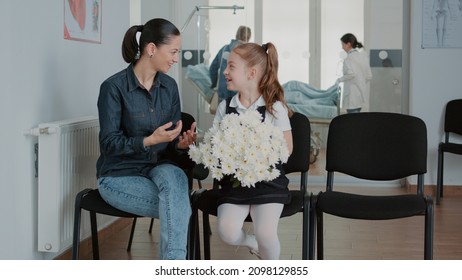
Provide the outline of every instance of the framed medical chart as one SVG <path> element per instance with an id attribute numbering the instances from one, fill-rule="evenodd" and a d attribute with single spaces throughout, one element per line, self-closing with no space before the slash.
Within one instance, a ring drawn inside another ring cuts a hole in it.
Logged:
<path id="1" fill-rule="evenodd" d="M 422 11 L 422 48 L 462 48 L 462 0 L 423 0 Z"/>
<path id="2" fill-rule="evenodd" d="M 81 41 L 93 43 L 101 43 L 101 35 L 102 37 L 101 28 L 102 28 L 101 11 L 102 0 L 64 0 L 64 39 Z"/>

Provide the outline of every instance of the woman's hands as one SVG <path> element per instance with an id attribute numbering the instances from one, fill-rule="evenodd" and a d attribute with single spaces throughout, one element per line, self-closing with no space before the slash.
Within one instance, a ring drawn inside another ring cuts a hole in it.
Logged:
<path id="1" fill-rule="evenodd" d="M 144 147 L 146 147 L 161 143 L 173 141 L 181 132 L 182 128 L 182 122 L 181 120 L 176 123 L 176 127 L 172 130 L 168 130 L 173 124 L 171 121 L 157 128 L 150 136 L 146 137 L 143 141 Z M 196 141 L 196 137 L 197 135 L 195 131 L 196 127 L 196 123 L 194 122 L 189 130 L 185 131 L 179 138 L 179 141 L 177 145 L 177 149 L 188 149 L 189 145 Z"/>
<path id="2" fill-rule="evenodd" d="M 184 132 L 183 133 L 183 134 L 179 136 L 179 143 L 178 141 L 177 148 L 180 149 L 186 149 L 192 144 L 196 141 L 197 136 L 196 129 L 196 122 L 195 122 L 191 125 L 190 129 Z"/>

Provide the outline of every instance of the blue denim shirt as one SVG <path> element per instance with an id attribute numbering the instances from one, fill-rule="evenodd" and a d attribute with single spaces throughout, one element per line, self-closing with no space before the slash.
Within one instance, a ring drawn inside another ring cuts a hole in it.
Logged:
<path id="1" fill-rule="evenodd" d="M 135 76 L 132 63 L 127 68 L 110 77 L 101 84 L 99 97 L 97 102 L 100 127 L 99 139 L 100 147 L 100 156 L 97 162 L 97 177 L 106 176 L 134 176 L 138 175 L 145 176 L 161 159 L 159 155 L 167 149 L 175 149 L 177 140 L 170 143 L 163 143 L 144 148 L 143 139 L 153 133 L 158 127 L 172 121 L 174 126 L 181 117 L 180 99 L 177 85 L 174 79 L 163 73 L 157 72 L 153 86 L 149 91 L 142 87 Z"/>

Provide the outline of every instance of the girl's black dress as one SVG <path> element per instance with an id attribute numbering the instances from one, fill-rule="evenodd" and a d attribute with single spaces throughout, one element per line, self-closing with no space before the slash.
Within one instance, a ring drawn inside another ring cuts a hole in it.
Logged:
<path id="1" fill-rule="evenodd" d="M 280 176 L 272 181 L 264 181 L 256 183 L 254 187 L 232 187 L 232 182 L 230 176 L 226 176 L 220 181 L 215 181 L 215 187 L 218 183 L 219 187 L 206 192 L 206 196 L 211 200 L 206 199 L 211 202 L 216 200 L 217 206 L 224 203 L 239 204 L 255 204 L 276 203 L 289 204 L 291 199 L 288 187 L 289 181 L 284 172 L 280 163 L 277 167 L 280 171 Z M 229 106 L 231 98 L 226 98 L 226 114 L 233 113 L 237 113 L 236 109 Z M 257 109 L 263 115 L 263 120 L 265 119 L 266 107 L 262 106 Z"/>

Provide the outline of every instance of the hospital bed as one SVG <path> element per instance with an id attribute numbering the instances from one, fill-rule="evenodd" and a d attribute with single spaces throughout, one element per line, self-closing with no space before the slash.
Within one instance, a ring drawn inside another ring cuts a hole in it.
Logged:
<path id="1" fill-rule="evenodd" d="M 288 105 L 292 110 L 306 115 L 310 120 L 310 122 L 330 122 L 330 120 L 339 114 L 340 107 L 339 106 L 339 91 L 336 85 L 332 86 L 325 90 L 321 90 L 309 85 L 309 84 L 298 81 L 290 81 L 282 85 L 285 92 L 285 98 Z"/>
<path id="2" fill-rule="evenodd" d="M 206 102 L 210 104 L 215 90 L 211 86 L 211 80 L 209 72 L 209 67 L 203 63 L 195 65 L 187 65 L 186 72 L 185 76 L 187 80 L 189 80 L 199 94 Z"/>
<path id="3" fill-rule="evenodd" d="M 292 110 L 306 115 L 310 120 L 310 122 L 329 122 L 331 119 L 339 114 L 339 95 L 337 86 L 332 86 L 325 90 L 316 89 L 308 84 L 298 81 L 290 81 L 282 85 L 285 92 L 285 98 L 288 105 Z M 199 95 L 210 104 L 215 90 L 211 86 L 211 80 L 209 74 L 209 67 L 203 63 L 195 65 L 188 65 L 186 71 L 186 79 L 190 81 L 194 86 Z"/>

